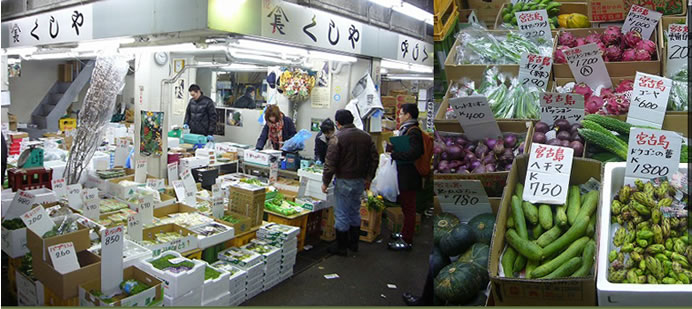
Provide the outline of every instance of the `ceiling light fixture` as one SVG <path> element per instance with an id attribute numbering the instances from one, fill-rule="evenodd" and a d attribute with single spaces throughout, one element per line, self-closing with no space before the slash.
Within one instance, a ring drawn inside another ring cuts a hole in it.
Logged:
<path id="1" fill-rule="evenodd" d="M 409 3 L 399 0 L 371 0 L 369 1 L 381 6 L 393 9 L 394 11 L 421 21 L 425 21 L 427 24 L 432 25 L 434 24 L 433 18 L 433 14 L 426 11 Z"/>
<path id="2" fill-rule="evenodd" d="M 343 62 L 357 62 L 357 58 L 355 57 L 336 54 L 317 51 L 310 50 L 309 53 L 310 57 L 313 58 L 325 60 L 331 60 Z"/>
<path id="3" fill-rule="evenodd" d="M 394 80 L 427 80 L 431 81 L 434 80 L 433 76 L 431 75 L 419 74 L 387 74 L 385 79 Z"/>
<path id="4" fill-rule="evenodd" d="M 308 54 L 307 50 L 302 48 L 291 47 L 287 46 L 264 42 L 246 39 L 239 39 L 237 46 L 243 48 L 258 50 L 260 51 L 278 53 L 290 55 L 305 56 Z"/>

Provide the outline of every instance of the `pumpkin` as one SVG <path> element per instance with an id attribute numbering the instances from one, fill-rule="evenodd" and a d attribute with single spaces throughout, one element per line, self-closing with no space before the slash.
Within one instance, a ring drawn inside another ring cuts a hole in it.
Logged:
<path id="1" fill-rule="evenodd" d="M 487 244 L 489 245 L 491 241 L 495 223 L 496 219 L 495 215 L 491 213 L 484 213 L 486 214 L 481 214 L 474 217 L 467 224 L 472 227 L 477 242 Z"/>
<path id="2" fill-rule="evenodd" d="M 451 261 L 449 257 L 443 254 L 442 253 L 439 249 L 435 247 L 430 257 L 430 265 L 433 277 L 437 276 L 440 270 L 451 263 Z"/>
<path id="3" fill-rule="evenodd" d="M 453 229 L 449 232 L 444 235 L 440 241 L 439 246 L 442 253 L 450 257 L 459 255 L 465 252 L 475 243 L 475 238 L 471 227 L 466 224 L 460 224 Z"/>
<path id="4" fill-rule="evenodd" d="M 483 280 L 480 267 L 464 262 L 458 261 L 443 268 L 435 278 L 434 283 L 434 292 L 435 296 L 445 301 L 456 304 L 464 304 L 474 299 L 482 288 L 484 288 L 488 285 L 483 285 Z"/>
<path id="5" fill-rule="evenodd" d="M 454 215 L 450 213 L 442 213 L 435 216 L 434 221 L 434 244 L 438 245 L 441 238 L 455 227 L 460 224 L 460 220 Z"/>
<path id="6" fill-rule="evenodd" d="M 489 280 L 489 276 L 487 271 L 489 259 L 489 246 L 483 243 L 476 243 L 472 245 L 470 249 L 465 252 L 458 260 L 464 262 L 471 264 L 480 268 L 482 272 L 483 280 L 487 286 Z"/>

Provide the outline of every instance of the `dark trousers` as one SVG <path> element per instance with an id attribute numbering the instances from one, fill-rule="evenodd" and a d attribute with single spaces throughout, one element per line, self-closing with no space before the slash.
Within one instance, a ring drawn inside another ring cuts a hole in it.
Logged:
<path id="1" fill-rule="evenodd" d="M 399 199 L 402 206 L 402 211 L 404 216 L 404 220 L 402 229 L 401 233 L 403 237 L 404 241 L 410 244 L 413 242 L 414 232 L 415 232 L 416 210 L 416 195 L 417 193 L 414 189 L 409 191 L 404 191 L 400 192 Z"/>

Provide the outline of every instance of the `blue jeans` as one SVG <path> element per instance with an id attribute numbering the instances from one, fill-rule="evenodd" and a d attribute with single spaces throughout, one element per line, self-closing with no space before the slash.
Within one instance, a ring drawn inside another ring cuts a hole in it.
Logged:
<path id="1" fill-rule="evenodd" d="M 355 226 L 360 226 L 361 222 L 360 213 L 361 197 L 365 189 L 365 179 L 335 179 L 334 183 L 335 183 L 334 189 L 336 201 L 335 216 L 335 230 L 343 232 L 349 231 L 350 227 Z"/>

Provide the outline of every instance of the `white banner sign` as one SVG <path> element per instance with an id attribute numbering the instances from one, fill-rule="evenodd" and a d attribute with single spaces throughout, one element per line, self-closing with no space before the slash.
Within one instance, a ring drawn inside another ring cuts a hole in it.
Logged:
<path id="1" fill-rule="evenodd" d="M 397 60 L 411 63 L 415 63 L 425 65 L 433 65 L 432 56 L 434 48 L 432 44 L 410 37 L 403 35 L 398 35 L 399 38 L 397 46 Z"/>
<path id="2" fill-rule="evenodd" d="M 667 58 L 666 69 L 666 76 L 671 76 L 671 74 L 676 74 L 681 68 L 686 67 L 690 52 L 688 45 L 688 40 L 689 34 L 687 25 L 679 24 L 670 24 L 668 28 Z"/>
<path id="3" fill-rule="evenodd" d="M 9 47 L 28 46 L 83 41 L 92 39 L 93 35 L 93 19 L 92 4 L 86 4 L 63 9 L 47 12 L 2 23 L 4 29 L 6 25 L 9 33 L 2 33 L 8 36 Z"/>

